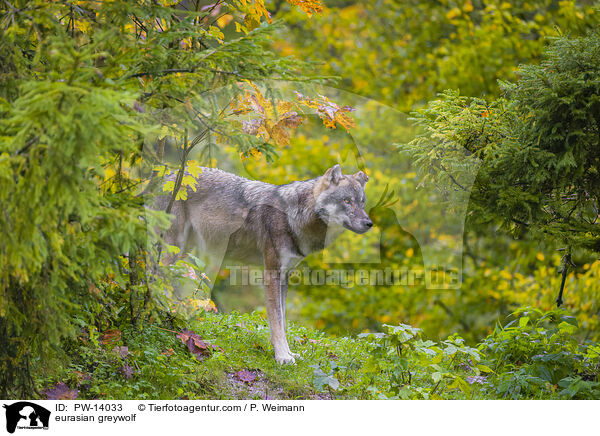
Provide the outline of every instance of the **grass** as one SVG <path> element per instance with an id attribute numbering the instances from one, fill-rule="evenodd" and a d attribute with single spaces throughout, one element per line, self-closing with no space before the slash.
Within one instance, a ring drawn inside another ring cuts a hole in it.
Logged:
<path id="1" fill-rule="evenodd" d="M 200 359 L 196 358 L 175 334 L 182 329 L 163 330 L 161 326 L 147 325 L 139 332 L 124 330 L 118 339 L 103 343 L 101 334 L 95 341 L 92 335 L 82 335 L 65 349 L 72 362 L 55 374 L 46 376 L 39 380 L 41 390 L 61 382 L 78 389 L 78 398 L 133 399 L 315 399 L 342 398 L 370 398 L 369 392 L 364 388 L 347 389 L 343 386 L 356 387 L 363 381 L 359 370 L 369 356 L 370 344 L 357 338 L 328 338 L 321 332 L 289 323 L 288 338 L 292 351 L 300 354 L 301 358 L 293 365 L 280 366 L 275 362 L 266 321 L 259 312 L 220 314 L 207 312 L 184 327 L 200 335 L 203 340 L 220 348 Z M 336 377 L 341 382 L 337 392 L 326 385 L 317 391 L 314 384 L 316 367 L 329 369 L 332 361 L 337 365 Z M 247 370 L 257 378 L 250 383 L 240 380 L 235 372 Z M 119 351 L 122 346 L 127 346 L 127 354 L 124 358 Z"/>
<path id="2" fill-rule="evenodd" d="M 106 331 L 100 334 L 93 329 L 82 333 L 64 349 L 68 360 L 40 365 L 38 384 L 42 398 L 52 388 L 56 399 L 103 399 L 381 399 L 385 398 L 418 399 L 553 398 L 597 398 L 600 387 L 597 373 L 599 348 L 593 344 L 582 349 L 572 337 L 575 327 L 556 316 L 558 327 L 541 328 L 543 317 L 534 325 L 526 321 L 512 327 L 494 332 L 477 348 L 470 347 L 458 336 L 454 335 L 442 341 L 434 342 L 422 338 L 420 329 L 405 325 L 383 327 L 386 332 L 374 337 L 329 337 L 320 331 L 289 323 L 287 335 L 291 350 L 301 356 L 294 365 L 281 366 L 275 362 L 266 321 L 260 312 L 219 314 L 203 311 L 201 316 L 175 327 L 147 324 L 140 330 L 127 329 Z M 196 357 L 177 335 L 185 329 L 197 334 Z M 47 368 L 60 368 L 52 373 L 44 372 Z"/>

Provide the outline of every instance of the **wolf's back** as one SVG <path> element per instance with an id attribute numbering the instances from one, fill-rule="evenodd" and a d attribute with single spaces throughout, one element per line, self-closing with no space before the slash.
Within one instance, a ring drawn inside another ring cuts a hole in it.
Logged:
<path id="1" fill-rule="evenodd" d="M 202 172 L 196 177 L 197 183 L 195 192 L 188 192 L 188 203 L 212 201 L 223 208 L 230 209 L 234 213 L 246 208 L 255 206 L 262 203 L 275 201 L 277 197 L 273 197 L 276 191 L 277 186 L 258 181 L 254 181 L 232 174 L 222 170 L 213 168 L 202 168 Z"/>

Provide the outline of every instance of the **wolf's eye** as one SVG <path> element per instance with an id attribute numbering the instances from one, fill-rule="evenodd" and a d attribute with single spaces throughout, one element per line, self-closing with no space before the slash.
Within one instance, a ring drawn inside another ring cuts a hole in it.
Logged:
<path id="1" fill-rule="evenodd" d="M 351 199 L 349 198 L 345 198 L 344 201 L 346 204 L 351 204 Z"/>

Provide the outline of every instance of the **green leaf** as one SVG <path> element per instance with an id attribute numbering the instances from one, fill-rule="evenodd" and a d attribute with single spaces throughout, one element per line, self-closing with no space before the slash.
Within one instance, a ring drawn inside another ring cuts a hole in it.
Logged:
<path id="1" fill-rule="evenodd" d="M 519 318 L 519 326 L 520 328 L 524 328 L 528 323 L 529 321 L 529 317 L 525 316 L 523 316 Z"/>
<path id="2" fill-rule="evenodd" d="M 173 254 L 177 254 L 180 252 L 180 248 L 176 246 L 172 245 L 167 245 L 167 247 L 168 253 Z"/>
<path id="3" fill-rule="evenodd" d="M 494 371 L 492 369 L 485 365 L 481 364 L 478 364 L 474 366 L 482 372 L 489 373 L 494 373 Z"/>

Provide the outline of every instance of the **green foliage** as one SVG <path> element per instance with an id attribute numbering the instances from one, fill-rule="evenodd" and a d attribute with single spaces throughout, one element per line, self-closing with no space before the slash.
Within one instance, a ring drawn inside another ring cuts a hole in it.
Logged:
<path id="1" fill-rule="evenodd" d="M 168 223 L 166 214 L 145 210 L 143 199 L 137 195 L 143 182 L 136 169 L 160 161 L 154 148 L 168 135 L 187 139 L 187 132 L 218 130 L 225 122 L 219 117 L 224 108 L 204 101 L 205 111 L 195 110 L 192 102 L 214 87 L 234 84 L 239 80 L 262 80 L 272 78 L 307 80 L 300 72 L 306 65 L 274 54 L 266 45 L 277 24 L 258 26 L 246 33 L 229 32 L 228 38 L 215 26 L 214 9 L 202 10 L 198 1 L 192 10 L 173 2 L 80 1 L 69 3 L 39 1 L 5 1 L 0 8 L 0 66 L 0 192 L 2 241 L 0 251 L 0 396 L 29 396 L 33 390 L 29 369 L 32 362 L 55 357 L 62 339 L 76 334 L 79 328 L 127 321 L 135 327 L 148 316 L 157 317 L 167 307 L 164 298 L 169 272 L 155 278 L 144 257 L 156 254 L 149 240 L 157 240 Z M 255 11 L 227 8 L 238 20 Z M 106 316 L 96 317 L 104 306 L 109 307 Z"/>
<path id="2" fill-rule="evenodd" d="M 348 91 L 372 98 L 405 111 L 412 110 L 446 89 L 460 89 L 465 95 L 490 97 L 499 94 L 498 80 L 515 79 L 515 66 L 522 63 L 536 62 L 540 57 L 547 36 L 557 36 L 557 30 L 579 36 L 598 26 L 599 18 L 596 1 L 576 1 L 524 0 L 509 2 L 503 0 L 411 1 L 400 2 L 388 0 L 377 2 L 365 1 L 335 2 L 323 15 L 301 25 L 288 27 L 282 31 L 285 38 L 275 44 L 284 54 L 300 53 L 302 58 L 320 61 L 322 71 L 342 77 L 337 85 Z M 292 24 L 303 18 L 298 12 L 293 11 L 285 16 Z M 389 126 L 383 130 L 389 133 Z"/>
<path id="3" fill-rule="evenodd" d="M 336 362 L 332 360 L 329 363 L 329 370 L 326 372 L 317 365 L 313 365 L 314 369 L 314 386 L 317 391 L 323 391 L 325 386 L 334 391 L 338 389 L 340 385 L 339 381 L 336 377 L 336 373 L 341 369 L 337 366 Z"/>
<path id="4" fill-rule="evenodd" d="M 532 397 L 552 394 L 564 398 L 596 398 L 599 393 L 597 358 L 597 345 L 579 345 L 573 335 L 578 330 L 577 320 L 562 310 L 556 310 L 544 313 L 539 310 L 528 307 L 520 309 L 512 314 L 515 319 L 503 327 L 497 327 L 493 334 L 484 340 L 479 347 L 482 352 L 486 354 L 487 358 L 498 377 L 496 392 L 501 396 L 515 399 L 524 396 Z M 557 387 L 564 388 L 557 392 Z"/>
<path id="5" fill-rule="evenodd" d="M 213 351 L 198 360 L 176 336 L 183 326 L 175 324 L 166 329 L 155 325 L 141 331 L 128 329 L 117 335 L 107 333 L 100 335 L 91 330 L 68 342 L 68 351 L 75 357 L 72 362 L 59 365 L 60 370 L 51 376 L 36 379 L 40 390 L 64 381 L 71 389 L 78 389 L 79 398 L 92 399 L 172 398 L 185 399 L 261 399 L 284 398 L 306 399 L 327 398 L 352 399 L 473 399 L 496 398 L 533 399 L 598 398 L 600 388 L 598 366 L 599 346 L 588 343 L 579 344 L 573 338 L 577 322 L 564 311 L 543 312 L 530 308 L 523 308 L 511 315 L 514 322 L 504 328 L 498 328 L 475 348 L 468 346 L 457 334 L 440 341 L 425 340 L 420 329 L 408 325 L 386 326 L 383 332 L 353 337 L 328 338 L 319 332 L 290 323 L 288 327 L 291 349 L 302 356 L 294 366 L 281 367 L 273 361 L 266 320 L 257 312 L 249 314 L 218 314 L 207 312 L 183 328 L 191 328 L 207 343 L 214 345 Z M 256 376 L 245 380 L 236 376 L 240 371 L 250 372 Z"/>
<path id="6" fill-rule="evenodd" d="M 389 378 L 388 392 L 380 392 L 378 398 L 419 399 L 440 398 L 451 390 L 470 397 L 472 390 L 467 379 L 467 373 L 477 378 L 482 370 L 489 372 L 489 368 L 479 364 L 480 354 L 477 349 L 465 345 L 464 340 L 456 335 L 438 343 L 421 339 L 421 329 L 402 324 L 398 326 L 384 326 L 387 333 L 373 334 L 363 334 L 359 336 L 375 339 L 375 352 L 363 370 L 368 373 L 378 371 L 385 373 Z"/>
<path id="7" fill-rule="evenodd" d="M 555 240 L 569 247 L 567 257 L 573 248 L 587 248 L 598 254 L 600 249 L 597 223 L 599 192 L 597 160 L 598 131 L 600 124 L 600 57 L 600 39 L 597 34 L 580 38 L 557 38 L 548 50 L 544 61 L 538 66 L 525 66 L 520 69 L 518 82 L 502 84 L 508 96 L 489 105 L 482 99 L 460 97 L 456 91 L 447 92 L 416 115 L 417 122 L 425 128 L 425 133 L 404 147 L 418 163 L 423 172 L 430 175 L 428 181 L 440 181 L 451 176 L 460 185 L 462 167 L 478 158 L 482 160 L 482 165 L 471 193 L 474 217 L 484 222 L 496 219 L 517 234 L 527 230 L 538 236 Z M 468 151 L 472 155 L 456 157 L 456 149 Z"/>
<path id="8" fill-rule="evenodd" d="M 130 329 L 124 330 L 117 340 L 106 342 L 103 335 L 97 336 L 91 331 L 69 342 L 68 351 L 75 358 L 50 377 L 37 379 L 40 389 L 63 382 L 79 390 L 79 398 L 108 398 L 215 399 L 250 398 L 258 399 L 277 398 L 320 398 L 324 396 L 313 388 L 314 361 L 322 367 L 332 365 L 333 371 L 342 372 L 339 377 L 345 385 L 351 378 L 351 371 L 356 369 L 357 363 L 366 359 L 367 345 L 348 337 L 335 341 L 326 338 L 319 332 L 290 324 L 289 329 L 292 349 L 303 356 L 296 366 L 281 367 L 274 361 L 266 321 L 260 314 L 218 314 L 203 312 L 192 323 L 168 325 L 167 329 L 153 325 L 141 331 Z M 220 347 L 201 360 L 196 359 L 175 335 L 182 328 L 191 328 L 206 341 Z M 248 370 L 258 374 L 255 383 L 244 383 L 234 376 L 239 370 Z M 116 347 L 127 347 L 126 357 L 120 356 Z M 336 388 L 334 378 L 324 381 Z M 128 366 L 132 369 L 127 374 L 122 370 Z"/>

